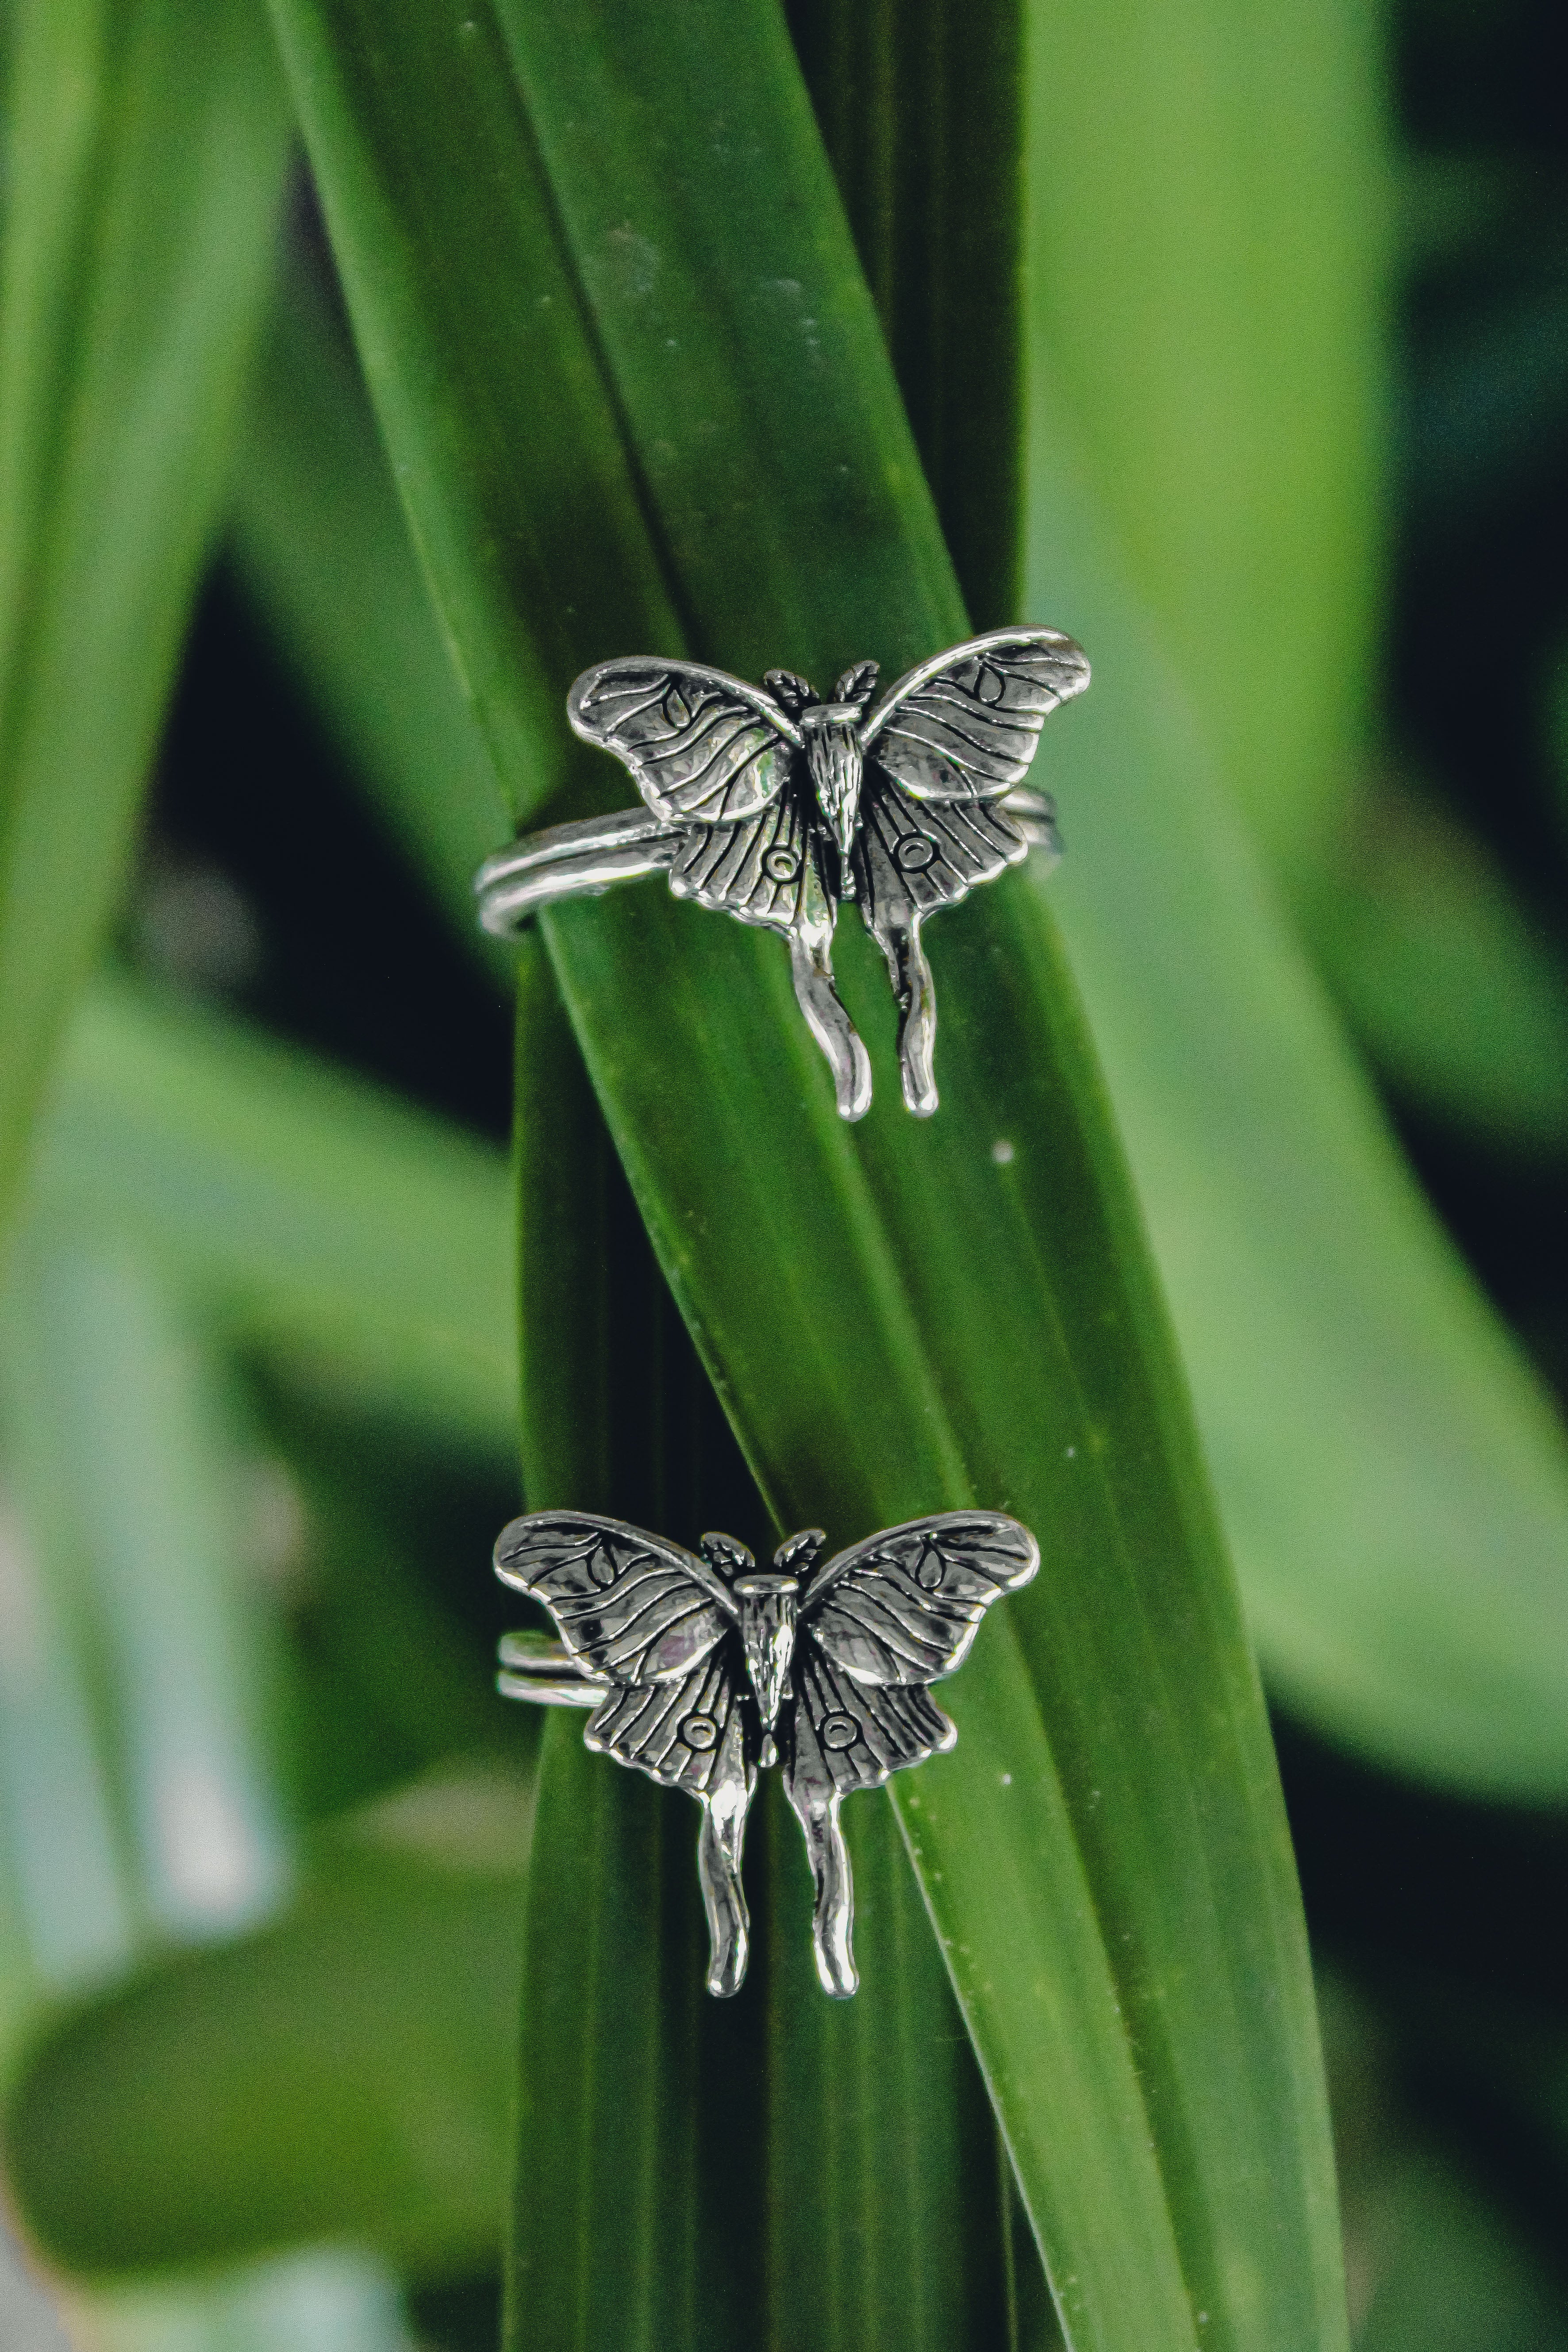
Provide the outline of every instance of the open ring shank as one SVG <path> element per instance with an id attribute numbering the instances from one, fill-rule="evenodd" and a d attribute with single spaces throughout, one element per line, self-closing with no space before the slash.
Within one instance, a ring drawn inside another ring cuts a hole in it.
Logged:
<path id="1" fill-rule="evenodd" d="M 681 837 L 678 831 L 665 827 L 647 808 L 632 808 L 607 816 L 564 824 L 526 836 L 486 860 L 475 878 L 481 927 L 497 937 L 515 936 L 540 908 L 569 897 L 600 895 L 614 885 L 669 870 Z"/>
<path id="2" fill-rule="evenodd" d="M 536 1704 L 595 1708 L 608 1693 L 609 1682 L 586 1674 L 562 1643 L 529 1631 L 503 1634 L 500 1646 L 497 1687 L 502 1696 Z"/>
<path id="3" fill-rule="evenodd" d="M 683 828 L 664 826 L 647 808 L 629 808 L 606 816 L 561 824 L 522 837 L 484 862 L 475 879 L 481 927 L 497 937 L 516 936 L 541 908 L 568 898 L 600 895 L 614 886 L 669 871 L 685 835 Z M 1053 865 L 1061 853 L 1050 797 L 1020 785 L 1003 796 L 999 803 L 1034 849 L 1047 851 Z"/>

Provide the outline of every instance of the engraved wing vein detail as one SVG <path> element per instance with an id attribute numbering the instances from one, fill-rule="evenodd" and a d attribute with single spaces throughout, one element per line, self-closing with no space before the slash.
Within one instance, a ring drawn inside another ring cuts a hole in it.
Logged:
<path id="1" fill-rule="evenodd" d="M 613 752 L 629 771 L 647 805 L 667 824 L 732 825 L 761 812 L 776 799 L 789 778 L 800 736 L 778 705 L 762 689 L 699 665 L 630 656 L 599 665 L 578 678 L 568 696 L 568 719 L 578 736 Z"/>
<path id="2" fill-rule="evenodd" d="M 1074 641 L 1058 632 L 1032 628 L 976 640 L 918 667 L 894 685 L 868 717 L 861 731 L 863 749 L 894 782 L 921 802 L 983 801 L 999 796 L 1023 781 L 1032 761 L 1046 716 L 1089 684 L 1089 664 Z"/>
<path id="3" fill-rule="evenodd" d="M 792 787 L 751 818 L 731 824 L 692 825 L 683 839 L 668 873 L 671 892 L 717 911 L 727 911 L 745 922 L 789 932 L 826 915 L 828 903 L 821 870 L 821 851 L 796 790 Z"/>
<path id="4" fill-rule="evenodd" d="M 676 1680 L 711 1651 L 735 1617 L 733 1601 L 706 1563 L 678 1547 L 616 1521 L 584 1514 L 531 1514 L 504 1530 L 495 1554 L 498 1571 L 507 1582 L 549 1607 L 568 1652 L 593 1675 L 639 1685 Z"/>
<path id="5" fill-rule="evenodd" d="M 904 1524 L 839 1554 L 818 1572 L 802 1604 L 802 1625 L 826 1657 L 860 1685 L 874 1687 L 923 1685 L 954 1672 L 966 1654 L 983 1616 L 994 1601 L 1029 1581 L 1038 1565 L 1038 1547 L 1026 1528 L 997 1512 L 948 1513 Z"/>
<path id="6" fill-rule="evenodd" d="M 955 1745 L 956 1729 L 922 1685 L 867 1689 L 839 1666 L 809 1634 L 797 1646 L 794 1666 L 795 1705 L 788 1725 L 783 1759 L 786 1786 L 793 1801 L 815 1786 L 829 1786 L 838 1796 L 884 1784 L 893 1771 L 913 1766 Z"/>
<path id="7" fill-rule="evenodd" d="M 862 802 L 862 831 L 855 852 L 863 907 L 871 924 L 884 907 L 901 913 L 908 907 L 923 915 L 962 900 L 974 886 L 991 879 L 1026 856 L 1029 844 L 1004 810 L 983 801 L 918 803 L 873 767 Z"/>
<path id="8" fill-rule="evenodd" d="M 733 1641 L 723 1642 L 679 1682 L 614 1687 L 584 1727 L 584 1744 L 641 1770 L 658 1781 L 701 1799 L 753 1778 L 755 1740 L 740 1695 L 745 1667 Z"/>

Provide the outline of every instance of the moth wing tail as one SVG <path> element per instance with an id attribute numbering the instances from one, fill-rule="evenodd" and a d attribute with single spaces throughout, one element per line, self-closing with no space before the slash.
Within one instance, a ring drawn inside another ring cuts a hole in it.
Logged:
<path id="1" fill-rule="evenodd" d="M 852 1951 L 853 1882 L 849 1858 L 838 1818 L 843 1797 L 858 1789 L 881 1786 L 895 1770 L 911 1767 L 955 1744 L 956 1729 L 922 1687 L 863 1689 L 806 1634 L 798 1642 L 793 1668 L 794 1701 L 784 1729 L 783 1765 L 786 1796 L 802 1827 L 815 1888 L 814 1951 L 819 1979 L 827 1993 L 841 1999 L 855 1991 L 858 1980 Z"/>

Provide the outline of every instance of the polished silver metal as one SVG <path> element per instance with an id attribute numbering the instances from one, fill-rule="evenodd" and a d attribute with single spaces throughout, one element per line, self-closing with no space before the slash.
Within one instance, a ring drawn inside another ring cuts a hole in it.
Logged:
<path id="1" fill-rule="evenodd" d="M 844 1796 L 953 1747 L 958 1734 L 927 1689 L 961 1665 L 986 1608 L 1036 1574 L 1039 1549 L 1026 1527 L 997 1512 L 945 1512 L 889 1528 L 823 1562 L 826 1537 L 816 1528 L 792 1535 L 765 1570 L 730 1536 L 704 1535 L 696 1553 L 611 1517 L 566 1511 L 525 1514 L 504 1528 L 493 1554 L 499 1577 L 549 1609 L 561 1638 L 518 1633 L 503 1637 L 498 1686 L 507 1697 L 592 1708 L 584 1745 L 695 1797 L 703 1808 L 697 1862 L 711 1944 L 707 1990 L 721 1998 L 738 1992 L 747 1969 L 750 1922 L 741 1878 L 745 1824 L 760 1769 L 777 1765 L 803 1831 L 815 1886 L 814 1951 L 823 1990 L 839 1999 L 855 1993 L 852 1876 L 838 1815 Z"/>
<path id="2" fill-rule="evenodd" d="M 762 688 L 699 664 L 639 656 L 602 663 L 581 675 L 567 696 L 568 719 L 578 736 L 614 753 L 633 775 L 644 806 L 537 833 L 490 857 L 475 878 L 482 926 L 498 936 L 512 935 L 544 906 L 663 872 L 674 894 L 787 936 L 797 1001 L 833 1071 L 838 1112 L 848 1120 L 864 1116 L 873 1091 L 868 1056 L 835 988 L 830 949 L 839 905 L 853 898 L 884 954 L 900 1013 L 899 1048 L 904 1101 L 918 1117 L 934 1112 L 935 990 L 920 936 L 923 919 L 1038 849 L 1052 865 L 1061 854 L 1051 799 L 1023 785 L 1046 716 L 1089 685 L 1090 666 L 1075 641 L 1053 629 L 1023 626 L 989 632 L 920 665 L 873 702 L 878 665 L 863 661 L 841 676 L 828 704 L 795 673 L 769 671 Z"/>

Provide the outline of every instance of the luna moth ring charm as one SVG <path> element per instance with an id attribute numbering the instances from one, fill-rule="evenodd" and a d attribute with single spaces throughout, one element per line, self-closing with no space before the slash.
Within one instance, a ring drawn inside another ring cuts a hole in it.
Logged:
<path id="1" fill-rule="evenodd" d="M 793 1535 L 762 1570 L 743 1545 L 722 1534 L 702 1536 L 697 1553 L 613 1518 L 575 1512 L 529 1513 L 509 1523 L 494 1547 L 497 1575 L 549 1611 L 560 1637 L 518 1633 L 502 1638 L 499 1687 L 509 1697 L 591 1709 L 584 1745 L 698 1800 L 702 1811 L 697 1864 L 711 1944 L 708 1991 L 721 1998 L 738 1992 L 748 1967 L 749 1919 L 741 1875 L 746 1821 L 761 1769 L 777 1766 L 805 1837 L 815 1889 L 814 1948 L 819 1981 L 836 1998 L 855 1993 L 852 1878 L 838 1814 L 843 1798 L 954 1746 L 957 1729 L 930 1697 L 929 1686 L 961 1665 L 987 1607 L 1035 1576 L 1039 1549 L 1029 1529 L 998 1512 L 944 1513 L 889 1528 L 825 1560 L 826 1536 L 815 1528 Z"/>
<path id="2" fill-rule="evenodd" d="M 773 669 L 759 687 L 696 663 L 639 656 L 600 663 L 575 680 L 566 704 L 573 730 L 624 762 L 642 798 L 637 808 L 533 834 L 489 858 L 475 878 L 484 929 L 507 937 L 550 903 L 663 872 L 674 895 L 787 937 L 797 1002 L 831 1068 L 840 1115 L 858 1119 L 871 1102 L 870 1061 L 835 987 L 830 949 L 839 905 L 854 899 L 885 958 L 900 1013 L 899 1051 L 905 1103 L 917 1117 L 934 1112 L 935 989 L 920 935 L 923 920 L 1039 848 L 1053 864 L 1061 852 L 1050 799 L 1024 786 L 1046 716 L 1089 685 L 1089 663 L 1073 639 L 1045 626 L 995 629 L 922 663 L 878 697 L 878 665 L 863 661 L 843 673 L 826 703 L 802 677 Z"/>

